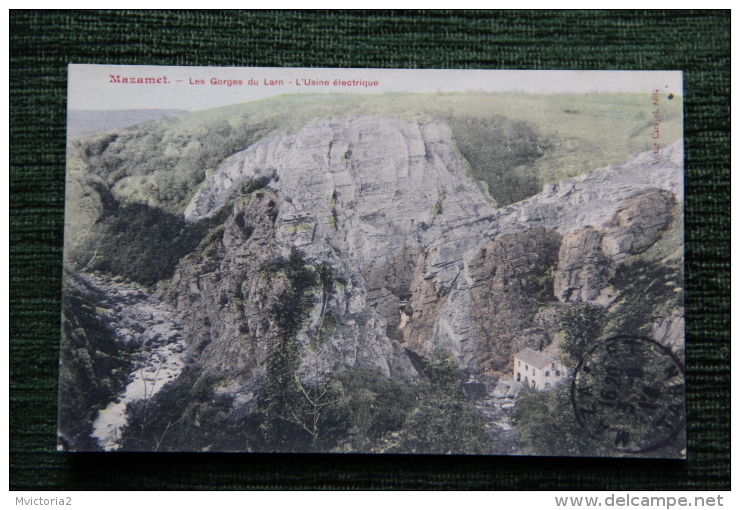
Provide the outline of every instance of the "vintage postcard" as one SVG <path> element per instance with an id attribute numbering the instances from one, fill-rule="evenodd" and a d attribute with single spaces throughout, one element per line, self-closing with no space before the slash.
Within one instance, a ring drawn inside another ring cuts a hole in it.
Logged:
<path id="1" fill-rule="evenodd" d="M 65 243 L 58 438 L 60 451 L 181 451 L 463 454 L 685 458 L 683 177 L 682 74 L 678 72 L 492 71 L 168 67 L 71 65 L 69 69 Z"/>

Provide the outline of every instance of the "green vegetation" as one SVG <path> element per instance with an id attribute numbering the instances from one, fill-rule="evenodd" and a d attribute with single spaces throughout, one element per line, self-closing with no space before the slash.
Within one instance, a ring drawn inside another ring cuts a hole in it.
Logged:
<path id="1" fill-rule="evenodd" d="M 296 225 L 286 225 L 286 233 L 293 234 L 302 232 L 312 230 L 312 225 L 305 223 L 301 223 Z"/>
<path id="2" fill-rule="evenodd" d="M 325 407 L 334 403 L 334 395 L 330 388 L 310 388 L 303 385 L 297 375 L 301 359 L 295 339 L 314 307 L 314 294 L 320 291 L 322 296 L 321 323 L 324 324 L 326 304 L 329 296 L 334 290 L 334 283 L 339 281 L 327 267 L 307 265 L 298 254 L 292 253 L 288 260 L 268 265 L 261 274 L 268 279 L 281 278 L 285 284 L 285 288 L 271 311 L 272 318 L 281 333 L 280 343 L 268 359 L 266 380 L 258 404 L 258 409 L 262 447 L 269 451 L 302 451 L 309 447 L 305 442 L 305 433 L 310 437 L 310 448 L 315 448 L 319 440 L 321 418 Z M 320 324 L 318 336 L 322 334 L 322 328 Z"/>
<path id="3" fill-rule="evenodd" d="M 235 289 L 233 297 L 232 306 L 237 317 L 239 324 L 239 332 L 243 334 L 248 332 L 247 320 L 244 311 L 244 303 L 240 289 Z M 245 341 L 245 337 L 241 337 L 242 342 Z"/>
<path id="4" fill-rule="evenodd" d="M 554 182 L 604 166 L 621 162 L 631 154 L 650 150 L 652 122 L 649 95 L 627 94 L 452 93 L 448 94 L 342 94 L 281 96 L 260 101 L 170 117 L 115 131 L 71 139 L 68 143 L 68 206 L 65 256 L 75 269 L 98 270 L 147 284 L 168 278 L 177 261 L 197 246 L 204 234 L 198 227 L 185 226 L 180 220 L 185 208 L 205 180 L 228 156 L 266 137 L 292 134 L 305 126 L 326 119 L 370 114 L 423 123 L 438 122 L 448 125 L 463 167 L 499 207 L 521 200 L 539 192 L 544 183 Z M 661 137 L 665 144 L 681 138 L 682 99 L 678 97 L 661 105 Z M 239 192 L 233 200 L 246 201 L 255 190 Z M 132 265 L 146 269 L 139 277 Z M 435 215 L 441 211 L 441 200 L 434 207 Z M 336 196 L 329 200 L 335 208 Z"/>
<path id="5" fill-rule="evenodd" d="M 618 297 L 608 310 L 584 303 L 572 304 L 557 319 L 564 332 L 564 338 L 560 345 L 565 364 L 575 366 L 586 352 L 603 339 L 618 335 L 641 335 L 650 336 L 652 324 L 672 311 L 684 307 L 683 274 L 683 211 L 679 205 L 674 212 L 674 221 L 653 245 L 641 253 L 627 258 L 618 265 L 610 282 Z M 546 455 L 610 456 L 615 454 L 614 449 L 590 437 L 576 420 L 570 396 L 570 385 L 562 385 L 550 391 L 538 392 L 527 390 L 521 394 L 513 411 L 519 447 L 525 454 Z M 660 450 L 659 454 L 666 457 L 680 457 L 685 446 L 685 438 L 679 434 L 670 444 Z M 666 405 L 684 406 L 682 394 L 666 394 L 661 398 L 674 400 Z M 665 374 L 655 374 L 645 378 L 659 380 Z M 661 370 L 665 367 L 647 366 L 648 371 Z M 603 360 L 592 361 L 599 366 Z M 655 456 L 654 451 L 643 456 Z"/>
<path id="6" fill-rule="evenodd" d="M 225 211 L 206 220 L 193 224 L 186 224 L 182 218 L 160 209 L 141 204 L 131 204 L 113 208 L 90 228 L 89 234 L 77 249 L 72 248 L 67 256 L 72 269 L 92 271 L 121 276 L 131 281 L 150 286 L 161 280 L 170 278 L 181 258 L 191 253 L 207 238 L 212 240 L 213 233 L 225 219 Z"/>
<path id="7" fill-rule="evenodd" d="M 392 442 L 385 450 L 390 453 L 466 454 L 493 454 L 493 442 L 486 432 L 484 418 L 471 409 L 462 392 L 457 389 L 460 377 L 455 359 L 445 351 L 437 351 L 433 356 L 426 371 L 429 382 L 419 386 L 414 408 L 407 414 L 402 428 L 398 433 L 398 440 Z"/>
<path id="8" fill-rule="evenodd" d="M 433 207 L 432 214 L 433 212 L 433 217 L 435 217 L 439 215 L 442 211 L 442 202 L 444 198 L 444 195 L 441 189 L 438 189 L 438 200 Z"/>
<path id="9" fill-rule="evenodd" d="M 563 311 L 557 318 L 558 323 L 563 330 L 564 338 L 560 345 L 560 349 L 563 356 L 563 363 L 567 366 L 575 366 L 582 360 L 583 356 L 602 334 L 607 313 L 604 308 L 585 303 L 575 303 Z"/>
<path id="10" fill-rule="evenodd" d="M 218 391 L 221 381 L 216 377 L 207 377 L 191 368 L 147 402 L 138 402 L 128 406 L 129 424 L 123 433 L 122 450 L 172 451 L 193 450 L 292 452 L 329 451 L 346 452 L 491 453 L 492 447 L 483 418 L 472 410 L 457 386 L 460 376 L 456 362 L 452 356 L 442 351 L 435 353 L 427 368 L 427 382 L 411 386 L 388 380 L 374 372 L 359 370 L 339 370 L 323 381 L 309 385 L 301 381 L 298 375 L 301 359 L 295 337 L 304 327 L 315 306 L 317 291 L 321 296 L 320 319 L 311 343 L 312 348 L 318 348 L 338 326 L 338 319 L 326 310 L 328 298 L 343 282 L 326 267 L 308 264 L 295 252 L 288 259 L 267 265 L 262 272 L 263 278 L 283 280 L 284 289 L 272 309 L 271 316 L 280 333 L 280 342 L 268 358 L 265 380 L 252 412 L 246 413 L 233 411 L 231 398 Z"/>
<path id="11" fill-rule="evenodd" d="M 336 215 L 337 201 L 337 194 L 335 190 L 329 198 L 329 203 L 332 210 L 330 215 L 328 216 L 328 220 L 331 230 L 337 230 L 337 219 Z"/>
<path id="12" fill-rule="evenodd" d="M 105 200 L 106 209 L 101 218 L 92 225 L 83 241 L 70 247 L 67 259 L 73 269 L 81 269 L 122 276 L 128 280 L 148 286 L 170 278 L 179 262 L 190 254 L 207 257 L 212 257 L 221 240 L 224 228 L 223 224 L 231 212 L 233 203 L 237 201 L 244 201 L 264 193 L 265 180 L 245 181 L 231 200 L 214 216 L 192 224 L 186 223 L 182 216 L 169 213 L 162 209 L 143 204 L 119 204 L 108 192 Z"/>
<path id="13" fill-rule="evenodd" d="M 104 272 L 149 286 L 170 277 L 178 263 L 189 257 L 213 257 L 219 250 L 229 206 L 210 219 L 188 225 L 182 219 L 182 212 L 209 174 L 228 156 L 266 137 L 289 134 L 323 119 L 371 114 L 423 123 L 439 122 L 447 125 L 463 168 L 495 204 L 504 206 L 538 193 L 542 185 L 622 161 L 630 155 L 652 148 L 649 95 L 633 94 L 473 94 L 298 95 L 281 97 L 163 119 L 118 131 L 71 139 L 68 144 L 69 237 L 66 257 L 71 269 Z M 296 376 L 301 362 L 295 338 L 321 298 L 320 322 L 309 333 L 311 349 L 319 349 L 340 324 L 327 307 L 330 295 L 344 286 L 325 266 L 313 266 L 295 256 L 264 268 L 263 277 L 283 279 L 286 288 L 271 313 L 282 339 L 269 358 L 265 382 L 253 411 L 245 414 L 234 413 L 231 400 L 216 390 L 220 381 L 191 369 L 147 402 L 130 406 L 131 423 L 124 436 L 124 450 L 367 451 L 434 453 L 477 453 L 491 451 L 481 417 L 472 411 L 456 387 L 459 375 L 453 358 L 437 352 L 430 362 L 425 382 L 410 387 L 366 371 L 340 371 L 309 387 Z M 645 332 L 656 319 L 683 305 L 682 224 L 676 220 L 651 248 L 622 262 L 610 282 L 619 298 L 607 313 L 586 305 L 572 305 L 560 319 L 566 336 L 562 348 L 575 361 L 593 341 L 608 334 Z M 123 381 L 129 361 L 113 346 L 109 331 L 100 325 L 95 307 L 83 307 L 71 293 L 64 312 L 63 367 L 72 367 L 60 377 L 65 407 L 60 407 L 60 429 L 77 450 L 96 447 L 89 438 L 89 420 L 97 406 L 110 400 Z M 573 434 L 573 420 L 559 390 L 537 394 L 525 393 L 515 411 L 523 450 L 547 454 Z M 661 138 L 667 144 L 681 138 L 681 97 L 662 106 Z M 262 192 L 266 182 L 249 182 L 236 193 L 228 205 L 242 205 Z M 545 272 L 538 281 L 540 303 L 552 300 L 552 273 Z M 598 453 L 584 438 L 571 440 L 578 451 Z M 336 196 L 331 196 L 329 226 L 336 230 Z M 312 229 L 304 223 L 287 227 L 289 235 Z M 432 215 L 440 215 L 444 198 L 441 191 Z M 241 308 L 240 297 L 235 297 L 234 306 Z M 78 388 L 91 388 L 85 395 Z"/>
<path id="14" fill-rule="evenodd" d="M 121 433 L 121 451 L 207 451 L 211 449 L 222 451 L 248 451 L 245 422 L 231 414 L 232 398 L 215 391 L 222 382 L 218 377 L 204 376 L 199 370 L 187 366 L 174 382 L 169 383 L 151 399 L 134 401 L 127 406 L 128 424 Z"/>
<path id="15" fill-rule="evenodd" d="M 619 305 L 610 316 L 607 330 L 609 334 L 637 334 L 650 335 L 652 325 L 656 319 L 666 316 L 671 310 L 682 308 L 684 299 L 683 282 L 683 264 L 668 264 L 661 262 L 650 262 L 637 260 L 620 264 L 610 282 L 620 293 Z"/>
<path id="16" fill-rule="evenodd" d="M 269 279 L 281 278 L 285 283 L 285 289 L 271 311 L 272 318 L 281 332 L 284 340 L 293 342 L 313 309 L 314 305 L 313 295 L 317 292 L 321 292 L 322 298 L 322 316 L 324 311 L 328 297 L 335 290 L 335 285 L 343 281 L 339 278 L 333 275 L 328 267 L 322 265 L 314 266 L 305 263 L 298 253 L 293 252 L 286 261 L 273 263 L 267 266 L 262 270 L 262 277 Z"/>
<path id="17" fill-rule="evenodd" d="M 530 455 L 561 456 L 612 456 L 620 454 L 614 447 L 614 442 L 594 439 L 577 420 L 573 408 L 570 384 L 562 384 L 551 390 L 540 392 L 526 388 L 520 395 L 514 408 L 513 418 L 517 434 L 517 443 L 522 453 Z M 627 454 L 632 457 L 651 457 L 660 456 L 668 458 L 683 457 L 686 445 L 684 436 L 679 434 L 657 451 Z M 664 393 L 661 398 L 666 407 L 677 406 L 682 408 L 684 404 L 683 393 L 670 394 Z M 667 439 L 660 428 L 650 427 L 650 432 L 642 436 L 646 445 L 652 441 Z M 646 367 L 653 375 L 647 374 L 644 379 L 657 381 L 664 379 L 663 366 Z M 599 367 L 608 361 L 603 359 L 596 359 L 592 362 Z"/>
<path id="18" fill-rule="evenodd" d="M 684 305 L 683 240 L 683 209 L 679 204 L 674 212 L 674 220 L 652 245 L 641 253 L 628 257 L 617 266 L 609 282 L 617 297 L 608 309 L 584 303 L 572 304 L 558 316 L 558 322 L 564 333 L 564 339 L 560 347 L 564 356 L 563 363 L 574 367 L 597 340 L 617 335 L 640 335 L 651 336 L 651 329 L 656 320 L 666 316 L 672 311 L 682 309 Z"/>
<path id="19" fill-rule="evenodd" d="M 674 211 L 674 219 L 658 240 L 645 251 L 627 258 L 617 267 L 610 283 L 618 293 L 617 306 L 612 306 L 604 332 L 610 336 L 618 334 L 640 334 L 650 336 L 652 324 L 658 319 L 666 316 L 670 311 L 684 308 L 684 262 L 683 233 L 683 206 L 679 204 Z"/>
<path id="20" fill-rule="evenodd" d="M 470 408 L 462 393 L 457 390 L 459 372 L 454 358 L 443 350 L 434 354 L 427 370 L 427 381 L 411 386 L 386 379 L 376 372 L 361 370 L 347 370 L 335 372 L 322 386 L 305 391 L 304 398 L 289 411 L 296 420 L 287 419 L 271 425 L 282 428 L 293 423 L 311 423 L 298 438 L 303 437 L 303 449 L 295 443 L 285 450 L 351 452 L 422 453 L 448 454 L 453 453 L 492 453 L 492 443 L 485 431 L 484 419 Z M 270 388 L 264 390 L 269 394 Z"/>
<path id="21" fill-rule="evenodd" d="M 281 96 L 254 102 L 176 116 L 142 124 L 116 132 L 97 134 L 69 140 L 69 156 L 80 173 L 94 173 L 123 202 L 145 203 L 180 214 L 210 169 L 217 168 L 224 158 L 266 137 L 293 134 L 304 126 L 325 119 L 371 114 L 424 123 L 443 122 L 450 126 L 454 140 L 475 178 L 487 183 L 494 198 L 503 206 L 525 193 L 514 188 L 516 183 L 525 185 L 536 193 L 544 183 L 554 182 L 623 160 L 629 155 L 651 149 L 652 120 L 649 95 L 620 93 L 585 94 L 465 93 L 444 94 L 310 95 Z M 681 138 L 682 99 L 678 97 L 662 106 L 661 137 L 665 144 Z"/>
<path id="22" fill-rule="evenodd" d="M 98 410 L 108 404 L 124 386 L 131 366 L 128 356 L 117 348 L 114 342 L 115 334 L 99 313 L 94 294 L 89 294 L 80 290 L 82 284 L 79 280 L 72 286 L 69 280 L 74 275 L 66 274 L 62 312 L 62 326 L 60 374 L 59 431 L 66 448 L 76 451 L 99 450 L 98 442 L 91 437 L 93 420 Z"/>
<path id="23" fill-rule="evenodd" d="M 244 181 L 238 189 L 231 197 L 229 201 L 223 207 L 223 209 L 228 209 L 235 206 L 241 207 L 252 199 L 264 196 L 264 188 L 269 183 L 268 179 L 263 178 L 261 179 Z"/>
<path id="24" fill-rule="evenodd" d="M 484 194 L 490 203 L 495 207 L 499 207 L 498 202 L 491 196 L 488 183 L 483 180 L 478 180 L 477 183 L 480 187 L 481 190 Z"/>
<path id="25" fill-rule="evenodd" d="M 588 436 L 576 420 L 570 397 L 570 385 L 564 384 L 549 391 L 540 392 L 527 388 L 520 395 L 516 403 L 513 417 L 517 433 L 517 443 L 522 453 L 530 455 L 559 456 L 610 456 L 614 452 L 607 450 L 603 443 L 598 443 Z"/>
<path id="26" fill-rule="evenodd" d="M 554 263 L 544 268 L 541 274 L 536 281 L 537 287 L 535 295 L 537 302 L 540 306 L 550 306 L 557 299 L 554 293 L 554 277 L 557 265 Z"/>
<path id="27" fill-rule="evenodd" d="M 338 320 L 335 315 L 328 313 L 322 317 L 316 333 L 311 339 L 310 348 L 315 351 L 332 335 L 338 324 Z"/>
<path id="28" fill-rule="evenodd" d="M 259 396 L 256 409 L 248 413 L 234 411 L 232 398 L 219 391 L 223 380 L 206 376 L 193 369 L 186 369 L 178 379 L 164 388 L 148 402 L 136 402 L 128 407 L 129 425 L 123 433 L 122 449 L 128 451 L 202 451 L 436 453 L 492 453 L 493 445 L 485 430 L 484 419 L 470 408 L 463 395 L 456 389 L 459 373 L 453 358 L 445 352 L 436 353 L 430 363 L 425 382 L 409 385 L 387 379 L 377 372 L 366 370 L 338 370 L 324 382 L 313 387 L 305 386 L 296 376 L 300 358 L 294 343 L 283 343 L 271 356 L 267 378 Z"/>
<path id="29" fill-rule="evenodd" d="M 242 113 L 228 119 L 196 114 L 197 116 L 181 115 L 142 124 L 115 132 L 101 133 L 73 139 L 68 142 L 69 158 L 83 161 L 79 171 L 99 176 L 116 199 L 125 204 L 140 203 L 163 209 L 175 215 L 181 214 L 210 169 L 216 169 L 226 157 L 267 135 L 271 129 L 263 125 L 255 126 Z"/>

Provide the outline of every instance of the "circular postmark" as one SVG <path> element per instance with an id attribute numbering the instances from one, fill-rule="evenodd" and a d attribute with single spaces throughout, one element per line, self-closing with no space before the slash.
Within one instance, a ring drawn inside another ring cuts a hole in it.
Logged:
<path id="1" fill-rule="evenodd" d="M 577 421 L 591 437 L 616 450 L 626 453 L 636 453 L 652 451 L 667 445 L 685 429 L 685 374 L 682 364 L 670 349 L 649 338 L 638 336 L 615 336 L 600 343 L 587 352 L 575 371 L 571 389 L 571 399 Z"/>

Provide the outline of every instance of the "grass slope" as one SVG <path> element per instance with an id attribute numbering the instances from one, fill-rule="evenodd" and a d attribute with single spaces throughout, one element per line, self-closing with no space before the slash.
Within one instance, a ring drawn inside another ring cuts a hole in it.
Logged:
<path id="1" fill-rule="evenodd" d="M 652 104 L 648 94 L 609 93 L 583 94 L 477 93 L 393 94 L 346 94 L 283 95 L 259 101 L 169 117 L 120 130 L 71 139 L 68 143 L 67 230 L 64 237 L 69 250 L 78 254 L 85 265 L 96 252 L 86 253 L 91 242 L 84 240 L 94 224 L 128 204 L 142 204 L 179 217 L 200 186 L 226 157 L 264 138 L 294 133 L 303 127 L 325 119 L 367 115 L 393 117 L 421 123 L 442 122 L 449 126 L 460 156 L 472 179 L 478 181 L 500 207 L 537 194 L 545 183 L 555 182 L 621 161 L 631 155 L 652 149 Z M 682 137 L 682 98 L 676 97 L 661 103 L 661 143 L 668 144 Z M 105 228 L 96 228 L 96 237 L 106 239 Z M 100 254 L 100 240 L 93 243 Z M 104 223 L 112 225 L 119 223 L 108 219 Z"/>

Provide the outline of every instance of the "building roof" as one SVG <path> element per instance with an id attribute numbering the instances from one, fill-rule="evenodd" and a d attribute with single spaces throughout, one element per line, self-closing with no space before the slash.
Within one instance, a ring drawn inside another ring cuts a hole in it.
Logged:
<path id="1" fill-rule="evenodd" d="M 555 361 L 554 359 L 530 348 L 526 348 L 515 354 L 515 359 L 518 359 L 533 367 L 541 369 Z"/>

